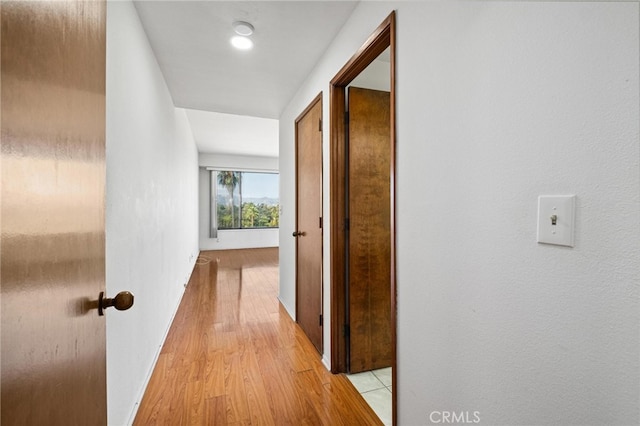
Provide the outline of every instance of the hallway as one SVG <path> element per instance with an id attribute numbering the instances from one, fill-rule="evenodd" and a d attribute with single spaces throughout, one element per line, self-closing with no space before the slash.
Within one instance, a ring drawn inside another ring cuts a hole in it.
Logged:
<path id="1" fill-rule="evenodd" d="M 326 370 L 313 346 L 278 301 L 278 248 L 202 252 L 163 347 L 135 420 L 134 425 L 196 424 L 201 425 L 263 424 L 268 425 L 302 424 L 317 425 L 373 425 L 382 424 L 348 380 L 343 375 L 333 375 Z"/>

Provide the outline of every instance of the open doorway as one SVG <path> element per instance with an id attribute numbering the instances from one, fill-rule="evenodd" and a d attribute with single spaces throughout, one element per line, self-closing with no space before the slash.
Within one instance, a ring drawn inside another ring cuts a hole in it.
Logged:
<path id="1" fill-rule="evenodd" d="M 395 13 L 391 13 L 358 51 L 331 81 L 330 91 L 331 133 L 330 139 L 331 179 L 330 195 L 331 205 L 331 300 L 332 372 L 343 373 L 390 364 L 392 371 L 392 389 L 395 389 L 397 373 L 396 364 L 395 234 L 395 37 Z M 362 211 L 361 207 L 371 193 L 371 180 L 360 174 L 351 154 L 349 132 L 355 130 L 346 113 L 349 97 L 357 97 L 365 102 L 367 111 L 373 98 L 385 98 L 387 125 L 377 132 L 387 132 L 382 149 L 370 149 L 367 135 L 356 150 L 359 154 L 366 150 L 361 166 L 366 167 L 375 164 L 378 182 L 374 183 L 378 191 L 385 191 L 373 204 L 380 206 L 381 215 L 371 222 L 372 210 Z M 389 91 L 385 94 L 369 89 L 349 89 L 350 85 L 387 50 Z M 358 297 L 366 301 L 368 311 L 358 318 L 358 334 L 367 329 L 365 336 L 359 336 L 374 353 L 355 357 L 351 353 L 354 348 L 354 301 Z M 366 283 L 364 289 L 354 287 L 354 267 L 356 263 L 376 265 L 359 277 L 358 281 Z M 392 396 L 392 422 L 396 420 L 396 392 Z M 355 224 L 356 214 L 369 222 L 363 227 Z M 383 300 L 384 310 L 370 303 L 372 299 Z M 363 246 L 364 250 L 355 255 L 351 253 Z M 382 275 L 382 280 L 370 279 L 375 275 Z M 389 332 L 376 333 L 378 327 Z M 357 238 L 367 240 L 353 242 Z M 371 340 L 380 340 L 372 345 Z"/>

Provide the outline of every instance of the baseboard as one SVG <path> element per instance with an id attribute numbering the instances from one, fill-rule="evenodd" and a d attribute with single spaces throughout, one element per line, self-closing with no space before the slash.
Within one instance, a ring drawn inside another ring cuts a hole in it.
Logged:
<path id="1" fill-rule="evenodd" d="M 296 322 L 295 310 L 291 310 L 287 304 L 278 296 L 278 299 L 280 303 L 285 309 L 293 321 Z"/>
<path id="2" fill-rule="evenodd" d="M 331 372 L 331 362 L 329 358 L 324 354 L 323 355 L 321 360 L 322 362 L 329 372 Z"/>
<path id="3" fill-rule="evenodd" d="M 158 359 L 176 315 L 187 287 L 180 285 L 182 292 L 174 309 L 167 327 L 161 340 L 161 343 L 157 349 L 151 367 L 148 372 L 143 385 L 134 405 L 126 426 L 132 426 L 141 402 L 156 366 Z M 194 270 L 198 255 L 193 257 L 191 268 L 191 273 L 188 282 L 189 282 Z"/>

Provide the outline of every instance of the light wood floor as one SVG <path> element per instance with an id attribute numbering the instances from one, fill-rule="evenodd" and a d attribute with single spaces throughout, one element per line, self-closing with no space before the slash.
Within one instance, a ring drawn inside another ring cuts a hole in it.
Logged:
<path id="1" fill-rule="evenodd" d="M 278 301 L 278 249 L 243 250 L 201 252 L 210 262 L 199 260 L 192 275 L 137 414 L 133 425 L 382 425 L 380 421 L 348 380 L 343 375 L 333 375 L 325 369 L 316 350 L 298 326 L 291 319 Z"/>

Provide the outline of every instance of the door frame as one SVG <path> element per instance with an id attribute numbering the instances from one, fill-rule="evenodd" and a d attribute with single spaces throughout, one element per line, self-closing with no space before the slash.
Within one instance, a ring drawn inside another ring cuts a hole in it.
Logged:
<path id="1" fill-rule="evenodd" d="M 330 203 L 331 225 L 330 229 L 331 243 L 330 249 L 331 307 L 331 364 L 333 373 L 342 373 L 347 371 L 347 350 L 345 332 L 347 302 L 344 297 L 347 285 L 345 277 L 346 269 L 346 219 L 345 214 L 347 201 L 346 196 L 346 161 L 347 155 L 345 115 L 346 87 L 356 77 L 382 53 L 386 48 L 390 48 L 390 115 L 390 150 L 391 254 L 391 319 L 392 361 L 392 387 L 393 424 L 396 424 L 397 410 L 396 313 L 397 307 L 396 298 L 395 189 L 396 103 L 395 91 L 396 25 L 394 10 L 378 27 L 331 81 L 329 94 L 330 98 Z"/>
<path id="2" fill-rule="evenodd" d="M 299 189 L 298 174 L 299 169 L 298 158 L 299 130 L 299 123 L 319 102 L 320 106 L 320 121 L 323 122 L 323 92 L 321 91 L 298 116 L 295 120 L 295 144 L 294 148 L 295 164 L 295 192 L 296 196 L 295 203 L 295 231 L 299 230 L 298 216 L 299 210 L 298 187 Z M 320 310 L 323 320 L 320 343 L 320 355 L 324 350 L 324 276 L 323 272 L 324 258 L 323 254 L 324 250 L 324 222 L 321 231 L 320 258 L 320 283 L 321 287 L 320 304 Z M 296 324 L 299 320 L 299 295 L 298 258 L 298 245 L 299 239 L 296 237 L 295 250 L 295 262 L 296 268 L 295 277 L 296 299 Z M 320 177 L 320 211 L 324 213 L 324 202 L 323 181 L 324 170 L 322 134 L 321 134 Z M 322 125 L 320 131 L 322 132 Z"/>

